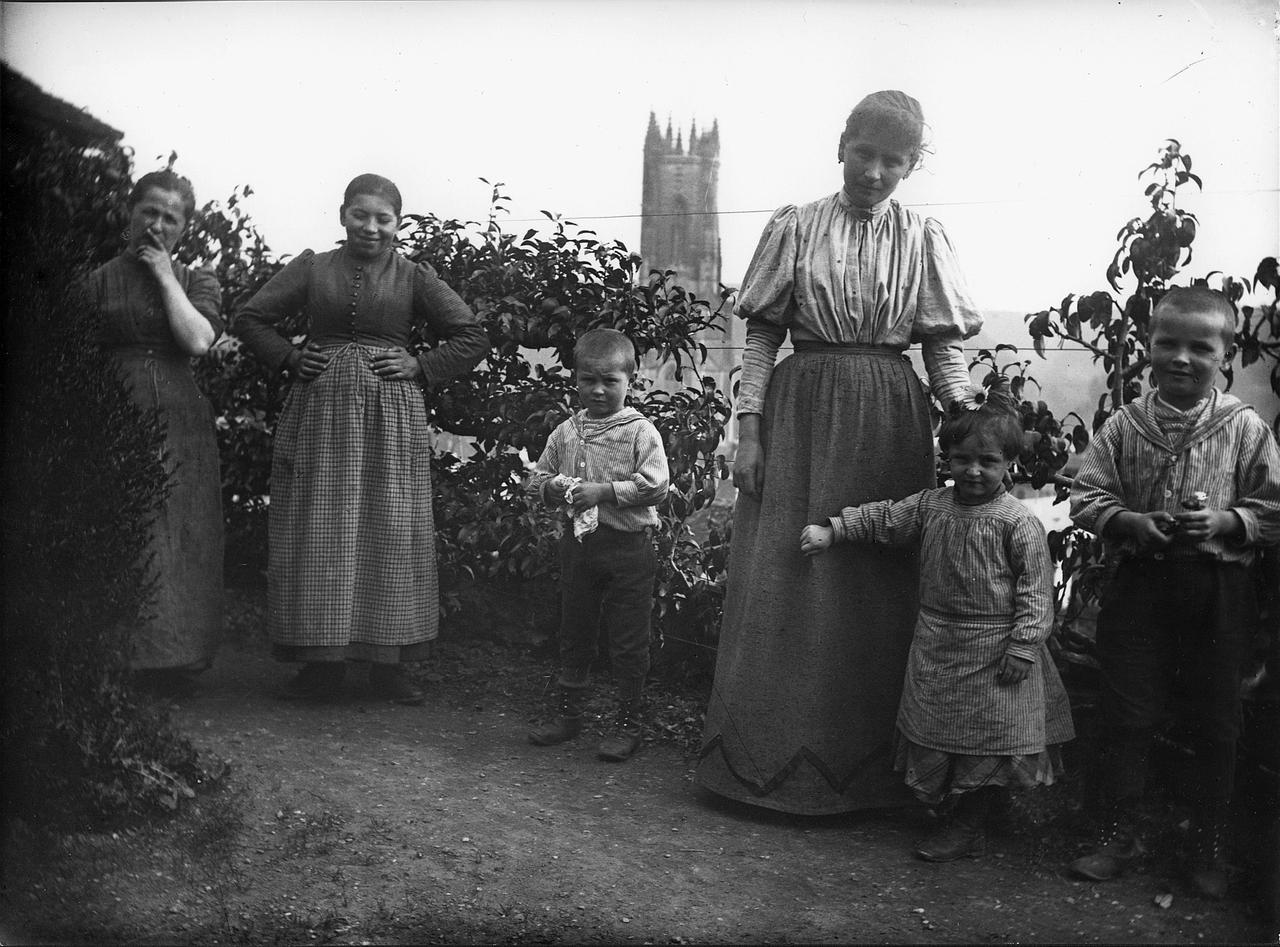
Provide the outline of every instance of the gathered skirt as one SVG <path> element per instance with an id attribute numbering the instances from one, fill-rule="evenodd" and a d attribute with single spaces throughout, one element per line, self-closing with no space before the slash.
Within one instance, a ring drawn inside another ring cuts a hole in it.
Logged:
<path id="1" fill-rule="evenodd" d="M 413 381 L 385 381 L 372 372 L 369 361 L 376 348 L 353 343 L 329 347 L 330 363 L 317 379 L 293 384 L 275 433 L 269 517 L 269 625 L 276 658 L 295 661 L 371 660 L 382 664 L 424 659 L 438 631 L 439 614 L 430 471 L 430 442 L 422 391 Z"/>
<path id="2" fill-rule="evenodd" d="M 762 424 L 766 479 L 760 501 L 739 493 L 735 506 L 726 603 L 697 776 L 699 784 L 721 795 L 766 808 L 801 814 L 822 814 L 911 803 L 911 795 L 892 770 L 895 723 L 918 600 L 918 552 L 913 548 L 843 543 L 816 557 L 803 557 L 798 546 L 804 525 L 823 524 L 844 507 L 874 500 L 902 498 L 936 483 L 927 394 L 905 356 L 887 349 L 824 349 L 798 352 L 780 362 L 768 387 Z"/>
<path id="3" fill-rule="evenodd" d="M 950 797 L 980 789 L 997 786 L 1019 789 L 1031 789 L 1041 785 L 1052 785 L 1064 772 L 1060 745 L 1052 744 L 1037 752 L 1009 755 L 978 755 L 953 753 L 921 746 L 899 733 L 895 745 L 895 768 L 919 800 L 933 806 L 942 804 Z"/>
<path id="4" fill-rule="evenodd" d="M 133 629 L 131 665 L 138 670 L 202 670 L 211 666 L 222 635 L 224 530 L 221 507 L 221 475 L 211 407 L 195 383 L 188 356 L 139 346 L 109 350 L 134 403 L 145 411 L 156 411 L 164 428 L 165 463 L 170 489 L 150 528 L 147 549 L 152 596 L 145 620 Z"/>

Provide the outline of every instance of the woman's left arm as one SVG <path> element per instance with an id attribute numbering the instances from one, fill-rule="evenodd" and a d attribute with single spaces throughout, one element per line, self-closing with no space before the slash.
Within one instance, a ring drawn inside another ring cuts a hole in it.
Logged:
<path id="1" fill-rule="evenodd" d="M 487 332 L 470 308 L 451 288 L 440 279 L 429 264 L 417 264 L 414 276 L 414 301 L 415 317 L 424 317 L 434 334 L 442 340 L 441 344 L 416 356 L 423 385 L 435 385 L 469 371 L 485 358 L 490 348 Z"/>
<path id="2" fill-rule="evenodd" d="M 932 335 L 925 337 L 922 343 L 922 356 L 933 393 L 945 409 L 973 384 L 963 354 L 962 342 L 959 331 L 942 335 Z"/>
<path id="3" fill-rule="evenodd" d="M 217 282 L 213 275 L 201 270 L 192 270 L 191 297 L 183 288 L 175 275 L 171 258 L 167 252 L 155 246 L 143 246 L 138 251 L 138 257 L 147 267 L 155 279 L 168 324 L 179 349 L 189 356 L 197 357 L 207 353 L 220 334 L 220 320 L 218 314 L 220 303 Z"/>
<path id="4" fill-rule="evenodd" d="M 962 275 L 955 251 L 941 225 L 934 218 L 924 220 L 922 246 L 923 272 L 912 336 L 921 342 L 923 358 L 933 392 L 945 409 L 972 385 L 962 346 L 963 340 L 971 337 L 980 330 L 984 319 L 972 300 Z"/>

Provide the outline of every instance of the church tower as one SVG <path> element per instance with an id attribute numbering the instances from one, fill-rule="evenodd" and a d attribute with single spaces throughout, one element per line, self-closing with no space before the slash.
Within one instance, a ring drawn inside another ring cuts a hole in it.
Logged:
<path id="1" fill-rule="evenodd" d="M 713 310 L 720 305 L 721 263 L 718 211 L 719 133 L 718 122 L 713 122 L 711 129 L 700 134 L 694 121 L 686 146 L 681 132 L 674 133 L 669 119 L 664 133 L 660 130 L 655 114 L 651 111 L 644 146 L 640 252 L 646 270 L 675 270 L 675 281 L 709 304 Z M 703 339 L 708 348 L 708 360 L 705 370 L 727 391 L 729 373 L 740 357 L 741 342 L 734 341 L 741 332 L 726 307 L 722 311 L 727 325 L 721 330 L 708 330 L 713 337 Z"/>

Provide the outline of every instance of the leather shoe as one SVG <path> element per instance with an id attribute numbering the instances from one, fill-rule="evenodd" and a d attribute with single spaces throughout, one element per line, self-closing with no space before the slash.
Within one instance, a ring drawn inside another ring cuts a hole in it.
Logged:
<path id="1" fill-rule="evenodd" d="M 314 662 L 305 664 L 303 668 L 280 689 L 277 695 L 280 699 L 289 700 L 327 701 L 336 699 L 345 673 L 345 664 L 341 662 Z"/>
<path id="2" fill-rule="evenodd" d="M 986 845 L 986 833 L 984 827 L 956 819 L 952 819 L 938 831 L 931 835 L 917 846 L 916 855 L 921 859 L 932 862 L 948 862 L 964 857 L 978 857 L 985 853 Z"/>
<path id="3" fill-rule="evenodd" d="M 1127 839 L 1115 838 L 1099 847 L 1094 851 L 1071 862 L 1069 868 L 1072 873 L 1084 879 L 1098 882 L 1111 880 L 1121 875 L 1132 861 L 1145 851 L 1138 838 L 1131 837 Z"/>
<path id="4" fill-rule="evenodd" d="M 425 699 L 425 694 L 411 679 L 402 667 L 395 665 L 375 664 L 370 667 L 369 683 L 376 696 L 393 703 L 409 706 L 421 705 Z"/>

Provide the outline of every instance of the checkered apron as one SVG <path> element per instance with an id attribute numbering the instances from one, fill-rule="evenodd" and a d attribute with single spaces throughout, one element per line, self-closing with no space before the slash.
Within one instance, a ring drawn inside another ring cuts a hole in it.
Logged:
<path id="1" fill-rule="evenodd" d="M 331 360 L 323 373 L 310 382 L 296 382 L 291 389 L 275 434 L 269 521 L 269 622 L 273 644 L 294 647 L 343 647 L 354 643 L 391 647 L 417 644 L 436 638 L 439 620 L 428 430 L 422 392 L 413 381 L 384 381 L 371 371 L 369 359 L 378 348 L 352 343 L 326 347 Z"/>

